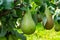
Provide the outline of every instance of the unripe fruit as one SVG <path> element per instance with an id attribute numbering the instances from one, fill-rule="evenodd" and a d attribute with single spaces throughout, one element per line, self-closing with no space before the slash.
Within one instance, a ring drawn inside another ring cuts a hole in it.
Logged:
<path id="1" fill-rule="evenodd" d="M 29 9 L 27 9 L 27 11 L 23 18 L 21 26 L 21 31 L 22 29 L 23 33 L 27 34 L 31 34 L 35 32 L 36 26 L 35 28 L 35 24 L 32 18 L 31 13 Z"/>

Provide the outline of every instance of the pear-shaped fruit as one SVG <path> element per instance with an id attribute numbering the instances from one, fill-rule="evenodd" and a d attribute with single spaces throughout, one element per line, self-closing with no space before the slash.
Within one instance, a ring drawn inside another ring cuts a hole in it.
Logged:
<path id="1" fill-rule="evenodd" d="M 60 31 L 60 25 L 56 20 L 55 22 L 55 26 L 54 27 L 55 31 Z"/>
<path id="2" fill-rule="evenodd" d="M 50 29 L 54 26 L 54 22 L 53 21 L 51 12 L 49 11 L 49 7 L 48 9 L 46 5 L 45 12 L 45 13 L 47 20 L 45 26 L 46 29 Z"/>
<path id="3" fill-rule="evenodd" d="M 23 18 L 21 26 L 21 31 L 22 29 L 23 33 L 27 34 L 31 34 L 35 32 L 36 27 L 31 15 L 31 13 L 29 9 L 30 8 L 26 8 L 28 9 Z"/>
<path id="4" fill-rule="evenodd" d="M 47 19 L 47 21 L 45 25 L 45 28 L 48 29 L 52 29 L 53 25 L 54 27 L 53 21 L 51 16 L 50 15 L 50 20 Z"/>

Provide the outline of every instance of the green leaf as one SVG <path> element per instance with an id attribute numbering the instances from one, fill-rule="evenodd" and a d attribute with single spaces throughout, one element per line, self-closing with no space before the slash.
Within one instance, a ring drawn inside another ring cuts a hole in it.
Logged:
<path id="1" fill-rule="evenodd" d="M 33 0 L 37 5 L 41 5 L 43 2 L 43 0 Z"/>
<path id="2" fill-rule="evenodd" d="M 52 6 L 49 6 L 49 9 L 52 14 L 54 14 L 55 10 L 56 9 Z"/>
<path id="3" fill-rule="evenodd" d="M 15 30 L 11 31 L 14 36 L 17 36 L 15 37 L 22 40 L 26 40 L 26 38 L 23 33 L 20 33 L 16 31 L 18 30 Z"/>
<path id="4" fill-rule="evenodd" d="M 18 9 L 20 10 L 16 10 L 16 13 L 18 17 L 22 18 L 22 10 Z"/>
<path id="5" fill-rule="evenodd" d="M 0 35 L 0 37 L 4 37 L 6 34 L 7 30 L 3 27 L 2 27 Z"/>
<path id="6" fill-rule="evenodd" d="M 50 1 L 54 4 L 57 4 L 55 3 L 59 0 L 52 0 Z"/>
<path id="7" fill-rule="evenodd" d="M 44 13 L 45 9 L 45 5 L 43 3 L 39 9 L 40 12 Z"/>
<path id="8" fill-rule="evenodd" d="M 31 3 L 32 0 L 25 0 L 23 1 L 27 3 L 27 4 Z"/>
<path id="9" fill-rule="evenodd" d="M 16 10 L 13 9 L 12 12 L 12 17 L 16 19 L 18 18 L 17 13 L 16 15 Z"/>
<path id="10" fill-rule="evenodd" d="M 5 9 L 12 9 L 14 6 L 14 0 L 4 0 L 4 4 L 3 5 Z"/>
<path id="11" fill-rule="evenodd" d="M 3 3 L 3 0 L 0 0 L 0 5 L 4 4 Z"/>

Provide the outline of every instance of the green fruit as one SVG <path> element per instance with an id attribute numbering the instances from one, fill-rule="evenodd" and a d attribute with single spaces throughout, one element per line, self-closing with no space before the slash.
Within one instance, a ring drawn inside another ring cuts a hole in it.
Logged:
<path id="1" fill-rule="evenodd" d="M 55 26 L 54 27 L 55 31 L 60 31 L 60 25 L 56 20 L 55 22 Z"/>
<path id="2" fill-rule="evenodd" d="M 35 32 L 36 27 L 31 15 L 31 13 L 29 9 L 29 7 L 26 13 L 23 18 L 22 22 L 21 29 L 23 32 L 23 33 L 27 34 L 31 34 Z"/>
<path id="3" fill-rule="evenodd" d="M 13 40 L 12 35 L 9 35 L 9 40 Z"/>
<path id="4" fill-rule="evenodd" d="M 0 40 L 7 40 L 6 37 L 0 37 Z"/>
<path id="5" fill-rule="evenodd" d="M 49 30 L 53 28 L 52 27 L 54 26 L 53 18 L 52 20 L 52 15 L 49 9 L 48 7 L 47 9 L 47 5 L 45 9 L 45 13 L 47 20 L 45 26 L 45 28 Z"/>

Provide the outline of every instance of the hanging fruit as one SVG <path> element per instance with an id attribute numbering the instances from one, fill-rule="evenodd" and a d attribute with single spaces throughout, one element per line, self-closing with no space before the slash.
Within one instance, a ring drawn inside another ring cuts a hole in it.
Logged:
<path id="1" fill-rule="evenodd" d="M 32 18 L 31 13 L 28 7 L 27 10 L 23 18 L 21 26 L 21 31 L 22 29 L 23 33 L 27 34 L 31 34 L 35 32 L 36 26 L 35 28 L 35 24 Z"/>
<path id="2" fill-rule="evenodd" d="M 55 26 L 54 27 L 55 31 L 60 31 L 60 10 L 57 6 L 57 8 L 55 12 L 54 19 L 55 17 L 54 21 L 55 19 Z"/>
<path id="3" fill-rule="evenodd" d="M 44 26 L 47 30 L 48 28 L 48 30 L 53 28 L 54 24 L 52 17 L 52 15 L 49 10 L 49 7 L 48 9 L 46 5 L 45 12 L 46 18 L 46 22 Z"/>
<path id="4" fill-rule="evenodd" d="M 55 22 L 55 26 L 54 27 L 55 31 L 60 31 L 60 25 L 56 20 Z"/>

